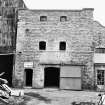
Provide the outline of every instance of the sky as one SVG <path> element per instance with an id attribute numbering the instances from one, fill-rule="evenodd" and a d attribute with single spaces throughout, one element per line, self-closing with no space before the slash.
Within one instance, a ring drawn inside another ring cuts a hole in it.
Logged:
<path id="1" fill-rule="evenodd" d="M 94 20 L 96 20 L 100 22 L 104 27 L 105 25 L 105 0 L 24 0 L 24 1 L 26 5 L 29 9 L 68 9 L 66 10 L 70 9 L 68 10 L 72 9 L 76 9 L 89 8 L 94 8 Z"/>

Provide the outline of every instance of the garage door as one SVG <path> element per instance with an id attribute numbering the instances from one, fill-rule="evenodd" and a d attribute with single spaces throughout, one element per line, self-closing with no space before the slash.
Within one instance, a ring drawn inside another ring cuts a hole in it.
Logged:
<path id="1" fill-rule="evenodd" d="M 63 89 L 68 89 L 77 90 L 81 90 L 81 66 L 63 66 L 61 67 L 60 80 L 60 88 Z"/>

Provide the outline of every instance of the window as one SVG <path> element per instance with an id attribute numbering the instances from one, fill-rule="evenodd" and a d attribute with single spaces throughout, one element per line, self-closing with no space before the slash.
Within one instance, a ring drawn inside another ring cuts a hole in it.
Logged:
<path id="1" fill-rule="evenodd" d="M 29 29 L 24 30 L 27 32 L 29 32 Z"/>
<path id="2" fill-rule="evenodd" d="M 40 21 L 47 21 L 47 16 L 40 16 Z"/>
<path id="3" fill-rule="evenodd" d="M 66 42 L 63 41 L 61 42 L 60 43 L 59 49 L 62 50 L 66 50 Z"/>
<path id="4" fill-rule="evenodd" d="M 104 85 L 104 70 L 97 70 L 97 85 Z"/>
<path id="5" fill-rule="evenodd" d="M 67 16 L 61 16 L 60 19 L 61 22 L 63 22 L 67 21 Z"/>
<path id="6" fill-rule="evenodd" d="M 25 29 L 26 36 L 29 36 L 29 29 Z"/>
<path id="7" fill-rule="evenodd" d="M 39 50 L 46 50 L 46 42 L 45 41 L 41 41 L 40 43 L 39 41 Z"/>
<path id="8" fill-rule="evenodd" d="M 105 53 L 105 48 L 96 48 L 95 54 L 96 53 Z"/>

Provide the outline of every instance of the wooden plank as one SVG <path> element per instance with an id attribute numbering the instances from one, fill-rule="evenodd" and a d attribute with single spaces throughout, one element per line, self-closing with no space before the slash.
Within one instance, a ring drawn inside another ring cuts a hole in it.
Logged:
<path id="1" fill-rule="evenodd" d="M 11 7 L 2 7 L 2 14 L 3 18 L 15 18 L 15 8 Z"/>
<path id="2" fill-rule="evenodd" d="M 60 89 L 68 89 L 77 90 L 81 90 L 81 78 L 60 78 Z"/>
<path id="3" fill-rule="evenodd" d="M 12 45 L 17 43 L 15 43 L 16 29 L 17 25 L 16 24 L 16 18 L 17 20 L 16 16 L 16 12 L 15 8 L 11 7 L 2 7 L 2 19 L 1 17 L 2 24 L 1 22 L 2 25 L 1 30 L 0 43 L 0 47 L 4 48 L 3 47 L 5 48 L 2 50 L 7 52 L 8 51 L 13 51 L 13 50 L 15 46 L 16 45 Z"/>
<path id="4" fill-rule="evenodd" d="M 8 100 L 4 99 L 0 97 L 0 102 L 4 103 L 5 104 L 9 104 Z M 2 105 L 3 105 L 3 104 L 2 103 Z"/>
<path id="5" fill-rule="evenodd" d="M 62 66 L 61 69 L 60 77 L 81 77 L 81 66 Z"/>

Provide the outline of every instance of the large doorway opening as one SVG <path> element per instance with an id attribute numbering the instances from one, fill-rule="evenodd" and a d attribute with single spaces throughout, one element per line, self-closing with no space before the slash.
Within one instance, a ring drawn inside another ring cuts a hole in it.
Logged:
<path id="1" fill-rule="evenodd" d="M 0 78 L 2 78 L 7 79 L 9 87 L 10 86 L 12 86 L 12 80 L 13 66 L 13 59 L 14 55 L 13 54 L 11 55 L 0 55 L 0 73 L 5 72 L 4 75 L 3 74 Z"/>
<path id="2" fill-rule="evenodd" d="M 25 69 L 25 86 L 32 87 L 32 82 L 33 74 L 33 70 L 31 69 Z"/>
<path id="3" fill-rule="evenodd" d="M 48 67 L 44 69 L 44 77 L 45 75 L 44 80 L 44 87 L 55 87 L 59 88 L 60 74 L 60 68 L 54 67 Z"/>

